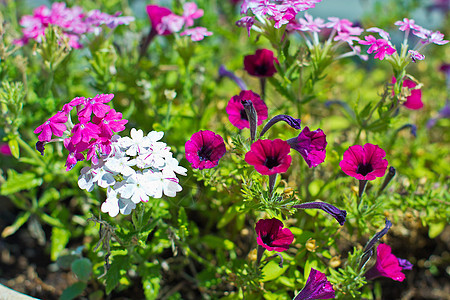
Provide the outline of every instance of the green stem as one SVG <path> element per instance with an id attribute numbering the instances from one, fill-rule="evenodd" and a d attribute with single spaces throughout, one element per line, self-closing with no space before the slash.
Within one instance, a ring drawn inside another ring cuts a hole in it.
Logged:
<path id="1" fill-rule="evenodd" d="M 46 167 L 47 166 L 45 162 L 42 159 L 36 152 L 36 151 L 31 148 L 26 142 L 22 140 L 20 136 L 19 135 L 16 139 L 21 147 L 32 157 L 37 161 L 39 162 L 39 163 L 42 167 Z"/>

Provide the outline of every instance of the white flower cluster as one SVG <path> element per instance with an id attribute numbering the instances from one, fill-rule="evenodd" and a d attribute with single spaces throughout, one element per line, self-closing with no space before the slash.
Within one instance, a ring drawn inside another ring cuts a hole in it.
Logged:
<path id="1" fill-rule="evenodd" d="M 79 187 L 91 192 L 96 185 L 107 189 L 107 198 L 101 207 L 101 211 L 115 217 L 119 212 L 125 215 L 130 214 L 139 202 L 148 202 L 149 198 L 161 198 L 163 194 L 173 198 L 182 188 L 175 173 L 186 176 L 186 169 L 178 165 L 178 161 L 173 157 L 169 147 L 164 143 L 159 141 L 165 133 L 153 131 L 144 136 L 143 131 L 132 128 L 130 137 L 122 137 L 115 135 L 111 141 L 111 153 L 99 160 L 98 164 L 82 168 L 78 181 Z"/>

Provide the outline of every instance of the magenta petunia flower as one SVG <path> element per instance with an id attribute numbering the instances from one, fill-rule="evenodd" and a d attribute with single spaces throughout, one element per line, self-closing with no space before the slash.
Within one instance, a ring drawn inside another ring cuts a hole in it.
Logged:
<path id="1" fill-rule="evenodd" d="M 387 277 L 393 279 L 393 280 L 402 282 L 405 278 L 405 276 L 402 272 L 402 266 L 400 266 L 399 261 L 397 257 L 391 253 L 391 247 L 385 244 L 380 244 L 377 248 L 377 260 L 375 265 L 365 273 L 366 280 L 371 280 L 380 277 Z"/>
<path id="2" fill-rule="evenodd" d="M 335 299 L 335 292 L 331 283 L 326 278 L 325 274 L 313 268 L 312 267 L 306 283 L 304 287 L 297 296 L 295 296 L 294 300 L 304 300 L 325 299 Z"/>
<path id="3" fill-rule="evenodd" d="M 339 165 L 344 173 L 359 180 L 373 180 L 377 177 L 381 177 L 384 176 L 389 162 L 384 158 L 386 154 L 384 150 L 377 145 L 366 143 L 364 146 L 356 145 L 349 147 L 349 149 L 344 152 L 343 159 Z"/>
<path id="4" fill-rule="evenodd" d="M 298 136 L 287 141 L 292 148 L 300 153 L 310 168 L 315 167 L 324 162 L 326 155 L 326 144 L 327 146 L 326 136 L 320 128 L 316 130 L 312 131 L 306 126 Z"/>
<path id="5" fill-rule="evenodd" d="M 218 165 L 218 162 L 223 156 L 226 152 L 225 144 L 222 137 L 209 130 L 195 132 L 191 137 L 191 139 L 186 142 L 185 147 L 185 152 L 186 158 L 191 164 L 193 168 L 202 170 L 212 168 Z"/>
<path id="6" fill-rule="evenodd" d="M 405 78 L 403 81 L 403 85 L 402 86 L 407 88 L 410 89 L 410 96 L 406 96 L 406 102 L 403 103 L 404 106 L 409 109 L 413 110 L 417 110 L 423 108 L 424 105 L 421 99 L 422 95 L 421 89 L 416 89 L 417 83 L 409 79 Z M 392 81 L 391 81 L 393 84 L 396 83 L 396 79 L 393 75 Z"/>
<path id="7" fill-rule="evenodd" d="M 244 68 L 250 75 L 263 78 L 266 77 L 270 77 L 274 75 L 277 71 L 274 65 L 275 62 L 278 63 L 278 59 L 274 57 L 274 53 L 270 50 L 266 49 L 257 49 L 254 55 L 248 55 L 244 57 Z"/>
<path id="8" fill-rule="evenodd" d="M 291 231 L 287 228 L 283 228 L 283 223 L 279 220 L 275 218 L 270 219 L 262 219 L 257 222 L 255 228 L 257 235 L 257 244 L 263 247 L 269 251 L 275 251 L 280 252 L 288 250 L 290 245 L 294 241 L 294 236 Z"/>
<path id="9" fill-rule="evenodd" d="M 249 164 L 254 166 L 257 172 L 263 175 L 271 175 L 279 173 L 283 173 L 287 171 L 291 163 L 292 158 L 289 154 L 290 150 L 290 146 L 287 142 L 280 139 L 273 140 L 259 140 L 255 142 L 251 145 L 251 150 L 245 154 L 245 161 Z"/>
<path id="10" fill-rule="evenodd" d="M 170 9 L 156 5 L 147 5 L 146 8 L 147 13 L 149 17 L 152 27 L 152 31 L 157 32 L 156 30 L 157 26 L 161 24 L 163 16 L 164 17 L 172 14 L 172 12 Z M 173 32 L 168 29 L 165 30 L 161 32 L 158 32 L 159 35 L 168 35 L 172 33 Z"/>
<path id="11" fill-rule="evenodd" d="M 235 95 L 230 99 L 226 108 L 226 111 L 229 117 L 230 122 L 236 127 L 240 129 L 246 128 L 250 128 L 250 124 L 246 113 L 243 105 L 240 101 L 246 100 L 251 101 L 256 111 L 257 115 L 257 124 L 258 126 L 262 124 L 262 122 L 268 118 L 268 109 L 266 105 L 259 95 L 250 90 L 242 90 L 239 95 Z"/>

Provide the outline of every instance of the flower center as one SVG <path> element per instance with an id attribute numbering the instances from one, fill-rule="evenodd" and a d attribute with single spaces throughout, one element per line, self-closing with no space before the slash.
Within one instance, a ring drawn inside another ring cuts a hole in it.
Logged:
<path id="1" fill-rule="evenodd" d="M 356 173 L 365 176 L 369 173 L 373 171 L 373 167 L 372 166 L 370 163 L 364 164 L 360 163 L 357 168 Z"/>
<path id="2" fill-rule="evenodd" d="M 241 120 L 245 120 L 248 121 L 247 113 L 246 113 L 244 109 L 243 109 L 241 110 L 240 111 L 240 116 Z"/>
<path id="3" fill-rule="evenodd" d="M 273 241 L 271 237 L 269 236 L 271 235 L 263 235 L 262 234 L 261 239 L 263 242 L 265 244 L 269 246 L 271 246 L 271 244 Z"/>
<path id="4" fill-rule="evenodd" d="M 278 166 L 279 164 L 277 157 L 269 156 L 265 159 L 264 165 L 270 169 L 272 169 L 274 167 Z"/>
<path id="5" fill-rule="evenodd" d="M 203 145 L 201 149 L 197 152 L 200 161 L 205 161 L 210 160 L 210 157 L 213 151 L 213 149 L 204 145 Z"/>
<path id="6" fill-rule="evenodd" d="M 265 75 L 267 72 L 267 66 L 264 64 L 259 65 L 255 66 L 255 70 L 257 74 L 261 75 Z"/>

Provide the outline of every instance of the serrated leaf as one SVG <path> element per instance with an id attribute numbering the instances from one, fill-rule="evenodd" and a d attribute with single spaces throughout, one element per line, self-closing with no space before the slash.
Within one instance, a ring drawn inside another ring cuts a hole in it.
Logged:
<path id="1" fill-rule="evenodd" d="M 27 222 L 31 214 L 30 212 L 22 212 L 20 214 L 12 225 L 6 227 L 2 232 L 2 238 L 5 238 L 13 234 L 23 225 Z"/>
<path id="2" fill-rule="evenodd" d="M 0 195 L 9 195 L 22 190 L 28 190 L 41 185 L 43 181 L 42 178 L 36 178 L 36 175 L 33 173 L 27 172 L 20 174 L 15 171 L 9 168 L 7 172 L 8 173 L 8 177 L 5 183 L 3 183 L 0 189 Z"/>
<path id="3" fill-rule="evenodd" d="M 125 255 L 115 255 L 110 267 L 106 275 L 106 294 L 110 294 L 119 283 L 121 276 L 121 270 L 124 270 L 123 274 L 124 273 L 129 269 L 130 262 L 128 261 L 130 260 L 129 256 Z"/>
<path id="4" fill-rule="evenodd" d="M 10 149 L 12 155 L 17 159 L 18 159 L 20 155 L 20 151 L 17 139 L 12 139 L 8 141 L 8 145 Z"/>
<path id="5" fill-rule="evenodd" d="M 91 261 L 87 258 L 78 258 L 80 259 L 76 259 L 71 265 L 71 268 L 72 272 L 76 275 L 79 280 L 83 281 L 87 281 L 90 277 L 90 276 L 92 269 L 92 265 Z"/>
<path id="6" fill-rule="evenodd" d="M 143 267 L 140 273 L 142 277 L 142 284 L 144 291 L 145 296 L 147 300 L 157 299 L 158 297 L 160 286 L 160 267 L 151 263 L 146 263 Z"/>
<path id="7" fill-rule="evenodd" d="M 51 257 L 52 261 L 55 261 L 58 257 L 62 250 L 64 250 L 68 242 L 71 235 L 70 231 L 66 229 L 57 227 L 53 227 L 52 229 L 51 242 Z"/>
<path id="8" fill-rule="evenodd" d="M 76 282 L 64 290 L 60 297 L 60 300 L 69 300 L 74 299 L 78 296 L 82 294 L 85 289 L 86 289 L 87 285 L 85 282 Z"/>

